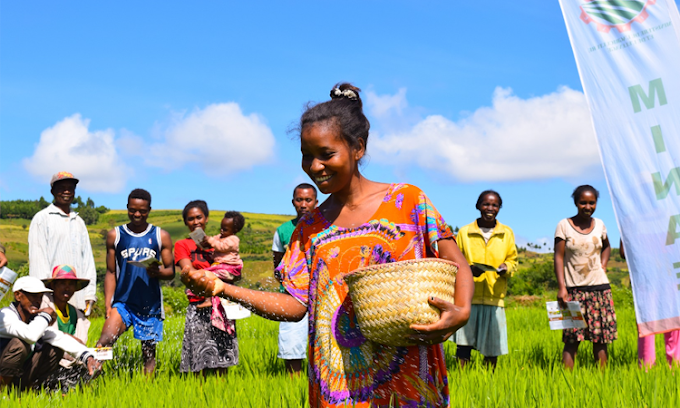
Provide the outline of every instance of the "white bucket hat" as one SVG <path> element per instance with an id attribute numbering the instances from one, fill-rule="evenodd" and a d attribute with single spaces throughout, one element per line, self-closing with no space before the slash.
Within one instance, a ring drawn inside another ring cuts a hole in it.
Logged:
<path id="1" fill-rule="evenodd" d="M 28 293 L 39 293 L 52 292 L 52 290 L 47 288 L 41 280 L 35 277 L 29 276 L 25 276 L 17 279 L 13 286 L 13 292 L 22 291 Z"/>

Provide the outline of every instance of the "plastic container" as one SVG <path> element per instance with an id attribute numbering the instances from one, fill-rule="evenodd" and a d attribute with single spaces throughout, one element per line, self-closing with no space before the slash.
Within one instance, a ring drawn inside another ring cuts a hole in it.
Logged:
<path id="1" fill-rule="evenodd" d="M 0 300 L 2 300 L 6 294 L 6 293 L 11 291 L 11 288 L 18 276 L 15 272 L 11 270 L 6 267 L 2 267 L 0 270 Z"/>

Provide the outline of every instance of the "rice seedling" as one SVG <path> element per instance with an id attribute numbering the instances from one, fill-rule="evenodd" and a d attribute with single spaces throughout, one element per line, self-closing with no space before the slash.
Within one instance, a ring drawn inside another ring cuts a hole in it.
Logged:
<path id="1" fill-rule="evenodd" d="M 474 353 L 472 365 L 460 370 L 455 357 L 455 343 L 445 342 L 452 407 L 563 407 L 586 406 L 617 407 L 657 407 L 680 406 L 680 371 L 666 366 L 661 337 L 657 338 L 657 366 L 646 371 L 638 368 L 636 358 L 636 334 L 633 310 L 629 307 L 618 308 L 619 338 L 610 348 L 609 366 L 603 371 L 592 360 L 592 347 L 587 343 L 581 344 L 574 372 L 564 371 L 561 362 L 561 332 L 548 330 L 546 310 L 536 307 L 515 307 L 507 309 L 510 354 L 500 358 L 495 372 L 486 368 L 480 356 Z M 164 340 L 158 346 L 158 365 L 155 377 L 150 379 L 141 374 L 141 350 L 139 342 L 128 332 L 115 345 L 115 361 L 106 364 L 104 374 L 88 386 L 70 391 L 66 394 L 39 392 L 10 393 L 0 397 L 0 406 L 37 407 L 184 407 L 194 405 L 228 407 L 307 407 L 307 376 L 292 377 L 285 373 L 282 361 L 276 358 L 278 324 L 255 316 L 237 323 L 240 353 L 240 364 L 230 369 L 226 377 L 187 375 L 178 372 L 184 321 L 183 316 L 172 316 L 165 321 Z M 94 344 L 101 330 L 103 319 L 94 319 L 90 334 L 90 342 Z"/>

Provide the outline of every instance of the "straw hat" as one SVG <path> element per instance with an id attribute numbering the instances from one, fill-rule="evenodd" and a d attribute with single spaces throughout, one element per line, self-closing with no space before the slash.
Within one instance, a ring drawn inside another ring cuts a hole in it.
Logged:
<path id="1" fill-rule="evenodd" d="M 88 285 L 90 281 L 87 279 L 81 279 L 76 276 L 75 270 L 72 266 L 63 264 L 65 265 L 59 265 L 54 268 L 52 274 L 52 278 L 42 280 L 47 287 L 51 287 L 52 282 L 56 280 L 72 280 L 76 281 L 76 292 L 82 289 Z"/>

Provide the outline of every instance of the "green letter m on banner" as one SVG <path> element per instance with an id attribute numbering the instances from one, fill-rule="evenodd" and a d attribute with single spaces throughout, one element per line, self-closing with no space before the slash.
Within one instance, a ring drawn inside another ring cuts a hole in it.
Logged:
<path id="1" fill-rule="evenodd" d="M 654 108 L 655 102 L 655 97 L 658 92 L 658 95 L 660 106 L 667 104 L 667 101 L 661 78 L 653 80 L 649 82 L 649 91 L 646 95 L 641 85 L 636 85 L 629 87 L 629 93 L 635 114 L 641 111 L 640 99 L 648 110 Z"/>

